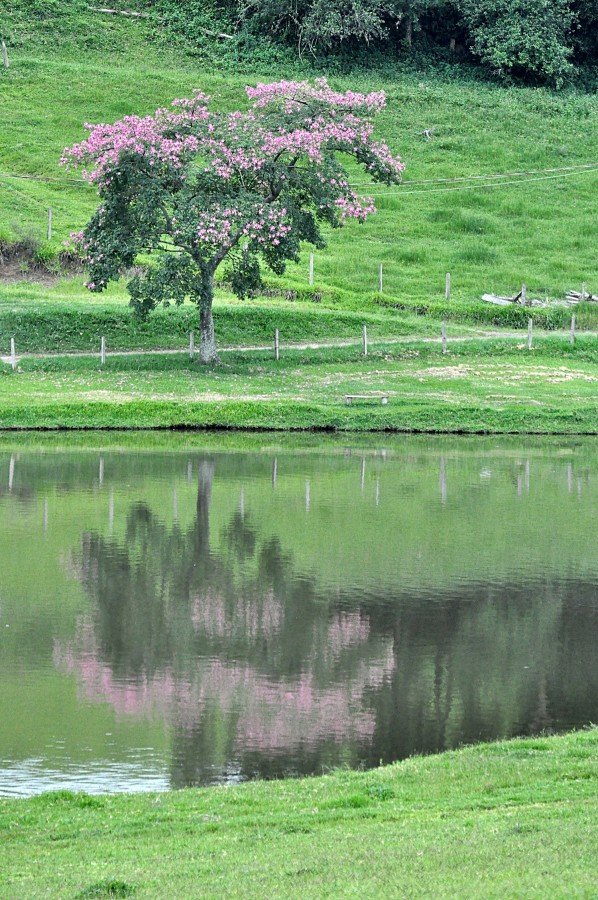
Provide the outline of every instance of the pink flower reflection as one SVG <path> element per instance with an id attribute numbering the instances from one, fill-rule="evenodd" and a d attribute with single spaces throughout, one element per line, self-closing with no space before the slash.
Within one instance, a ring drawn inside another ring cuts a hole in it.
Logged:
<path id="1" fill-rule="evenodd" d="M 239 596 L 229 611 L 225 608 L 220 595 L 208 589 L 206 594 L 192 598 L 191 619 L 195 633 L 204 633 L 208 637 L 228 638 L 241 635 L 247 639 L 254 640 L 261 637 L 272 638 L 280 631 L 283 619 L 283 610 L 281 601 L 274 596 L 274 592 L 270 589 L 260 600 Z"/>
<path id="2" fill-rule="evenodd" d="M 321 652 L 314 651 L 305 670 L 293 679 L 276 681 L 246 661 L 223 660 L 217 657 L 194 659 L 183 674 L 169 666 L 150 675 L 138 675 L 134 678 L 118 678 L 102 659 L 91 619 L 86 617 L 79 620 L 75 640 L 63 644 L 55 642 L 54 665 L 78 677 L 84 700 L 110 703 L 119 716 L 157 717 L 180 728 L 191 730 L 197 728 L 207 711 L 215 708 L 235 729 L 235 744 L 238 749 L 276 751 L 301 746 L 314 750 L 322 741 L 369 740 L 375 730 L 375 717 L 367 702 L 369 692 L 381 688 L 394 672 L 395 664 L 392 639 L 385 637 L 370 638 L 369 621 L 357 613 L 338 613 L 328 627 L 328 641 Z M 261 620 L 250 618 L 255 636 L 263 636 L 262 626 L 275 631 L 280 625 L 274 614 Z M 224 617 L 210 619 L 212 632 L 220 637 L 228 633 L 230 622 Z M 208 621 L 207 614 L 197 609 L 193 627 L 203 629 Z M 334 681 L 329 663 L 337 663 L 344 651 L 349 655 L 346 666 L 335 667 Z"/>

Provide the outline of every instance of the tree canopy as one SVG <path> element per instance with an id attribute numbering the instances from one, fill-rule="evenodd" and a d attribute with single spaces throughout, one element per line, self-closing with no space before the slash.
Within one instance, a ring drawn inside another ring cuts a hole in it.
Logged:
<path id="1" fill-rule="evenodd" d="M 84 249 L 90 273 L 88 289 L 99 292 L 135 262 L 141 252 L 152 253 L 150 264 L 128 282 L 132 305 L 143 316 L 161 302 L 192 300 L 200 307 L 200 361 L 217 361 L 212 312 L 215 271 L 224 262 L 233 291 L 241 298 L 261 285 L 261 263 L 280 275 L 288 260 L 297 260 L 302 240 L 323 248 L 322 225 L 341 227 L 348 218 L 363 222 L 375 209 L 371 198 L 358 196 L 350 185 L 344 159 L 351 156 L 374 182 L 398 184 L 404 165 L 383 142 L 374 139 L 372 117 L 386 105 L 384 93 L 335 92 L 323 78 L 314 83 L 285 81 L 248 87 L 249 110 L 224 113 L 208 109 L 208 97 L 200 91 L 146 117 L 128 116 L 113 124 L 87 125 L 89 137 L 64 151 L 63 161 L 84 165 L 84 177 L 97 186 L 101 203 L 85 229 L 72 237 Z"/>

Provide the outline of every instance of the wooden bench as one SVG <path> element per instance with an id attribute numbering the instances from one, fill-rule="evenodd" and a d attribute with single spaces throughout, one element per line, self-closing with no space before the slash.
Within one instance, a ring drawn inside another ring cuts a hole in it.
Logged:
<path id="1" fill-rule="evenodd" d="M 388 402 L 388 395 L 382 394 L 362 394 L 358 395 L 345 395 L 346 404 L 351 406 L 354 400 L 361 400 L 380 401 L 382 405 L 386 405 Z"/>

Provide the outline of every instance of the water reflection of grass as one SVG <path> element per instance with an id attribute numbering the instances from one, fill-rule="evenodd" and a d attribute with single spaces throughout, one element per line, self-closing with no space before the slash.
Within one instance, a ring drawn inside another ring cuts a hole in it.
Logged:
<path id="1" fill-rule="evenodd" d="M 106 873 L 105 882 L 123 883 L 139 897 L 225 896 L 229 897 L 360 896 L 594 896 L 597 875 L 598 730 L 567 735 L 480 746 L 429 758 L 417 758 L 366 773 L 336 772 L 325 777 L 148 795 L 92 797 L 61 792 L 25 801 L 0 801 L 0 821 L 5 837 L 0 846 L 0 863 L 7 897 L 73 897 L 98 884 L 98 874 Z"/>

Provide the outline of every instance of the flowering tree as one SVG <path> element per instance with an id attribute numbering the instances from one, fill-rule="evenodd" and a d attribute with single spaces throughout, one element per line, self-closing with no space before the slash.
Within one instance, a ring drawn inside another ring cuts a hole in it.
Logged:
<path id="1" fill-rule="evenodd" d="M 362 221 L 375 211 L 372 199 L 358 197 L 350 187 L 342 156 L 353 156 L 373 181 L 398 184 L 404 166 L 385 144 L 373 139 L 372 115 L 385 107 L 385 93 L 334 92 L 323 78 L 311 85 L 306 82 L 282 82 L 248 87 L 249 111 L 224 114 L 208 110 L 208 98 L 198 90 L 190 99 L 174 100 L 171 109 L 160 109 L 150 117 L 128 116 L 112 125 L 87 125 L 88 139 L 65 150 L 61 162 L 84 165 L 84 178 L 96 185 L 101 203 L 85 229 L 72 237 L 85 251 L 90 274 L 87 288 L 98 292 L 134 262 L 140 252 L 154 253 L 154 262 L 128 283 L 132 306 L 141 314 L 147 314 L 161 302 L 192 300 L 200 307 L 200 361 L 217 362 L 212 313 L 215 271 L 224 262 L 234 291 L 241 298 L 260 285 L 260 261 L 281 275 L 288 260 L 297 260 L 302 240 L 323 248 L 322 222 L 338 228 L 350 217 Z"/>

